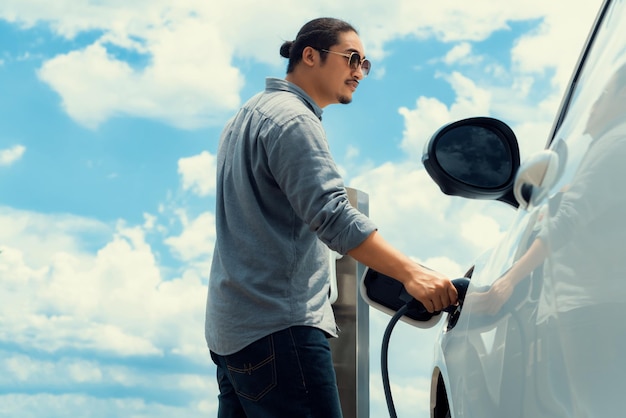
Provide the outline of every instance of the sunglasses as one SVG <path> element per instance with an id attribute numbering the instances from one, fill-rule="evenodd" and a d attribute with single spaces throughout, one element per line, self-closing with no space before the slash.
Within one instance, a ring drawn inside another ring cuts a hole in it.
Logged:
<path id="1" fill-rule="evenodd" d="M 325 49 L 321 49 L 321 51 L 334 54 L 343 56 L 347 58 L 349 66 L 353 70 L 357 70 L 359 66 L 360 66 L 364 76 L 367 76 L 370 70 L 371 66 L 371 62 L 365 58 L 361 58 L 360 54 L 356 52 L 347 53 L 343 53 L 329 50 Z"/>

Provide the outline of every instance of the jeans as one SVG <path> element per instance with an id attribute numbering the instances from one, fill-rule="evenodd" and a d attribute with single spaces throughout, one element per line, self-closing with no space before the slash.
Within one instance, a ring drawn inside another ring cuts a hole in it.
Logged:
<path id="1" fill-rule="evenodd" d="M 223 356 L 211 352 L 211 356 L 217 367 L 217 379 L 220 388 L 218 418 L 341 418 L 342 415 L 334 369 L 329 344 L 324 332 L 316 328 L 304 326 L 295 326 L 269 335 L 251 344 L 235 354 Z"/>

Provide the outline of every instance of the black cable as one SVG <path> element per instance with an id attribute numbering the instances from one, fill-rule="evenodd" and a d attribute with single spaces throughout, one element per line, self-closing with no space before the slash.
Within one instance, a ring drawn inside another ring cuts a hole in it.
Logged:
<path id="1" fill-rule="evenodd" d="M 422 315 L 428 312 L 422 303 L 413 298 L 405 292 L 405 296 L 401 295 L 400 299 L 406 302 L 392 317 L 386 328 L 383 337 L 381 352 L 381 371 L 385 396 L 390 418 L 397 418 L 389 381 L 388 364 L 388 350 L 391 334 L 397 322 L 410 310 L 417 314 Z M 445 312 L 451 313 L 459 309 L 463 302 L 470 282 L 469 278 L 464 277 L 452 280 L 452 284 L 456 287 L 458 298 L 458 304 L 452 305 L 444 309 Z M 440 312 L 430 313 L 429 318 L 440 313 Z"/>
<path id="2" fill-rule="evenodd" d="M 389 379 L 388 366 L 388 352 L 389 342 L 393 329 L 402 316 L 411 308 L 412 301 L 402 306 L 392 317 L 386 328 L 383 338 L 381 352 L 381 371 L 385 396 L 390 418 L 397 418 L 395 407 L 393 402 Z"/>

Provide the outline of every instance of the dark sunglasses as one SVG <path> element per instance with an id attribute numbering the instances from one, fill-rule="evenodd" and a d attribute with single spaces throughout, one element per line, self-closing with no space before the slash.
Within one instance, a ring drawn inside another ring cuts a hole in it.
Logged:
<path id="1" fill-rule="evenodd" d="M 360 54 L 356 52 L 347 53 L 343 53 L 329 50 L 325 49 L 321 49 L 321 51 L 334 54 L 343 56 L 347 58 L 349 66 L 353 70 L 357 70 L 359 66 L 360 66 L 364 76 L 367 76 L 370 70 L 371 66 L 371 62 L 365 58 L 361 58 Z"/>

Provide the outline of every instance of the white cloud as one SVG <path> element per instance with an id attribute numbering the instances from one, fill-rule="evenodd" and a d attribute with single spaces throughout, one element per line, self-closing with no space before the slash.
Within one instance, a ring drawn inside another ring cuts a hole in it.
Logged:
<path id="1" fill-rule="evenodd" d="M 147 232 L 158 230 L 157 220 L 151 215 L 145 215 L 145 226 L 128 227 L 123 221 L 112 227 L 90 219 L 67 215 L 46 215 L 0 207 L 0 299 L 4 301 L 3 314 L 0 318 L 0 347 L 19 347 L 8 352 L 0 350 L 0 391 L 16 393 L 0 396 L 0 415 L 27 417 L 60 416 L 97 417 L 126 416 L 130 413 L 140 416 L 167 417 L 216 412 L 216 398 L 206 398 L 206 393 L 218 393 L 215 382 L 207 372 L 210 362 L 202 331 L 203 327 L 206 285 L 200 275 L 185 267 L 177 274 L 159 265 L 155 251 L 147 240 Z M 162 365 L 156 370 L 129 359 L 157 357 Z M 197 401 L 188 405 L 168 405 L 168 396 Z M 186 375 L 177 359 L 170 368 L 172 357 L 193 364 L 194 371 Z M 88 394 L 100 391 L 110 399 L 72 394 L 77 387 Z M 150 399 L 155 390 L 170 394 L 163 399 Z M 117 399 L 111 388 L 118 388 L 129 395 Z M 53 395 L 38 393 L 41 389 L 60 392 Z M 27 389 L 28 394 L 19 394 L 17 388 Z M 178 244 L 184 247 L 184 239 L 179 238 Z"/>
<path id="2" fill-rule="evenodd" d="M 455 102 L 449 108 L 436 98 L 418 97 L 414 110 L 402 106 L 398 112 L 404 117 L 405 125 L 402 147 L 410 159 L 420 161 L 425 143 L 437 129 L 446 124 L 463 118 L 480 115 L 486 115 L 490 113 L 491 99 L 491 93 L 484 88 L 478 86 L 470 79 L 457 72 L 454 72 L 450 75 L 445 77 L 452 87 L 456 94 Z"/>
<path id="3" fill-rule="evenodd" d="M 576 7 L 563 8 L 559 2 L 546 3 L 545 18 L 539 27 L 534 31 L 523 35 L 517 42 L 511 53 L 513 61 L 521 71 L 532 73 L 543 72 L 547 68 L 555 68 L 554 86 L 562 90 L 571 77 L 572 71 L 582 49 L 584 43 L 592 26 L 593 20 L 601 4 L 599 0 L 581 3 Z"/>
<path id="4" fill-rule="evenodd" d="M 21 309 L 8 310 L 0 322 L 0 341 L 52 352 L 72 347 L 91 352 L 107 352 L 117 355 L 158 355 L 185 346 L 187 351 L 193 351 L 191 347 L 204 347 L 201 334 L 203 318 L 205 285 L 197 274 L 184 273 L 178 277 L 164 277 L 153 250 L 146 240 L 146 232 L 141 228 L 118 225 L 111 236 L 100 232 L 104 227 L 88 219 L 35 214 L 13 210 L 0 211 L 0 235 L 2 244 L 0 256 L 0 277 L 3 282 L 2 297 Z M 81 229 L 89 225 L 96 230 L 97 234 Z M 90 251 L 84 249 L 86 241 L 96 248 Z M 181 322 L 186 323 L 184 328 L 177 325 Z"/>
<path id="5" fill-rule="evenodd" d="M 472 52 L 472 47 L 470 43 L 466 42 L 463 42 L 457 45 L 456 45 L 447 53 L 443 59 L 444 62 L 449 65 L 461 62 L 461 63 L 466 62 L 470 56 Z"/>
<path id="6" fill-rule="evenodd" d="M 215 217 L 213 213 L 209 212 L 205 212 L 190 221 L 185 210 L 179 210 L 178 213 L 183 229 L 180 235 L 168 237 L 164 242 L 169 246 L 173 254 L 182 261 L 186 263 L 188 269 L 192 270 L 197 273 L 200 277 L 207 277 L 209 272 L 216 235 L 215 228 Z"/>
<path id="7" fill-rule="evenodd" d="M 203 197 L 214 193 L 216 185 L 216 157 L 208 152 L 204 151 L 200 154 L 192 157 L 182 158 L 178 161 L 178 172 L 182 177 L 182 186 L 184 190 L 190 190 L 199 196 Z"/>
<path id="8" fill-rule="evenodd" d="M 401 38 L 435 38 L 445 42 L 464 42 L 482 40 L 499 30 L 509 30 L 508 22 L 533 19 L 544 19 L 537 32 L 519 40 L 512 57 L 522 71 L 542 72 L 547 68 L 556 68 L 554 85 L 562 88 L 571 69 L 573 57 L 580 48 L 590 24 L 590 16 L 598 10 L 599 0 L 591 1 L 574 8 L 565 0 L 497 3 L 486 0 L 475 1 L 470 8 L 464 2 L 440 2 L 425 8 L 420 2 L 402 1 L 381 3 L 374 0 L 365 1 L 358 9 L 329 0 L 302 2 L 298 8 L 286 8 L 282 2 L 267 4 L 246 0 L 220 0 L 210 3 L 192 0 L 174 4 L 163 0 L 157 1 L 77 3 L 67 0 L 51 3 L 38 0 L 6 0 L 0 13 L 0 18 L 28 27 L 42 22 L 47 23 L 60 35 L 70 38 L 87 31 L 102 31 L 102 36 L 92 44 L 59 55 L 45 62 L 40 71 L 40 77 L 58 92 L 69 115 L 81 124 L 94 128 L 115 115 L 156 118 L 178 127 L 191 129 L 221 122 L 225 113 L 231 112 L 238 104 L 243 78 L 233 63 L 236 58 L 250 59 L 276 66 L 286 64 L 279 58 L 278 50 L 282 41 L 294 38 L 299 27 L 313 16 L 330 15 L 346 18 L 358 28 L 372 58 L 381 60 L 386 42 Z M 143 70 L 114 57 L 110 45 L 143 54 L 150 59 Z"/>
<path id="9" fill-rule="evenodd" d="M 467 270 L 467 265 L 461 265 L 456 261 L 450 258 L 453 254 L 449 254 L 445 256 L 432 257 L 424 260 L 416 260 L 422 264 L 425 265 L 434 270 L 442 273 L 453 279 L 458 277 L 462 277 Z M 491 242 L 483 240 L 477 243 L 479 245 L 488 245 L 493 243 Z"/>
<path id="10" fill-rule="evenodd" d="M 206 257 L 210 255 L 212 251 L 215 238 L 215 218 L 213 213 L 209 212 L 205 212 L 189 222 L 186 212 L 181 209 L 178 213 L 183 229 L 182 233 L 178 236 L 170 237 L 165 240 L 166 244 L 170 245 L 175 253 L 183 260 L 188 261 L 201 257 Z"/>
<path id="11" fill-rule="evenodd" d="M 12 147 L 7 149 L 0 149 L 0 166 L 9 166 L 17 161 L 22 158 L 26 150 L 24 146 L 20 145 L 16 145 Z"/>
<path id="12" fill-rule="evenodd" d="M 349 145 L 346 151 L 345 159 L 349 161 L 353 161 L 357 159 L 360 155 L 360 149 L 356 147 L 351 145 L 350 147 Z"/>
<path id="13" fill-rule="evenodd" d="M 100 221 L 67 214 L 47 215 L 30 211 L 26 211 L 0 206 L 0 241 L 3 251 L 3 260 L 9 260 L 16 263 L 24 263 L 29 268 L 37 270 L 48 267 L 53 256 L 59 253 L 71 253 L 81 259 L 84 254 L 83 248 L 93 240 L 105 240 L 111 236 L 112 230 L 110 226 Z M 9 275 L 0 275 L 1 279 L 12 279 Z"/>
<path id="14" fill-rule="evenodd" d="M 445 224 L 445 214 L 450 202 L 444 197 L 423 170 L 411 165 L 400 166 L 391 164 L 386 164 L 362 174 L 351 181 L 350 186 L 360 190 L 367 191 L 370 197 L 369 208 L 369 216 L 377 224 L 382 235 L 395 246 L 410 255 L 418 254 L 420 258 L 445 255 L 432 252 L 435 247 L 431 241 L 441 239 L 444 229 L 439 227 Z"/>
<path id="15" fill-rule="evenodd" d="M 497 222 L 493 217 L 478 213 L 474 213 L 466 215 L 466 220 L 461 226 L 459 233 L 463 238 L 473 243 L 480 253 L 481 252 L 492 247 L 502 238 L 503 234 L 502 225 Z"/>
<path id="16" fill-rule="evenodd" d="M 164 31 L 152 45 L 152 63 L 144 69 L 135 69 L 128 63 L 117 59 L 107 52 L 106 45 L 97 42 L 83 49 L 60 55 L 44 63 L 38 75 L 61 95 L 64 109 L 75 121 L 94 129 L 111 117 L 121 115 L 159 119 L 183 129 L 192 129 L 202 127 L 221 119 L 225 111 L 234 109 L 239 103 L 238 90 L 243 83 L 238 70 L 228 64 L 229 52 L 221 49 L 210 28 L 203 28 L 199 22 L 188 22 L 179 28 Z"/>
<path id="17" fill-rule="evenodd" d="M 501 232 L 508 224 L 514 212 L 509 206 L 501 203 L 474 201 L 450 197 L 443 194 L 423 169 L 410 164 L 401 165 L 385 164 L 360 175 L 352 180 L 348 186 L 368 192 L 369 198 L 369 215 L 378 226 L 381 233 L 390 243 L 422 263 L 452 277 L 463 274 L 478 255 L 498 242 Z"/>
<path id="18" fill-rule="evenodd" d="M 72 417 L 79 418 L 143 417 L 160 418 L 195 416 L 216 416 L 217 410 L 217 402 L 213 400 L 208 400 L 192 405 L 169 405 L 158 402 L 147 402 L 139 397 L 124 396 L 105 398 L 80 394 L 58 394 L 38 393 L 34 394 L 16 394 L 0 395 L 0 412 L 5 416 L 25 418 L 58 417 L 66 417 L 70 412 Z M 158 382 L 159 388 L 176 388 L 177 380 L 169 382 L 165 379 Z M 215 388 L 210 391 L 215 392 Z"/>
<path id="19" fill-rule="evenodd" d="M 462 41 L 441 57 L 444 62 L 462 65 L 462 69 L 448 75 L 442 74 L 456 93 L 456 98 L 449 108 L 434 97 L 418 97 L 415 109 L 400 108 L 400 112 L 405 118 L 405 129 L 402 148 L 412 158 L 419 157 L 424 143 L 438 128 L 447 123 L 471 116 L 495 116 L 507 122 L 516 131 L 523 159 L 543 146 L 575 64 L 601 1 L 596 0 L 575 8 L 563 7 L 559 1 L 542 4 L 537 3 L 507 3 L 507 11 L 494 4 L 482 7 L 475 5 L 462 11 L 455 9 L 456 5 L 450 4 L 441 7 L 440 11 L 447 8 L 456 16 L 450 17 L 448 23 L 458 18 L 471 19 L 474 10 L 486 11 L 485 19 L 479 18 L 474 21 L 478 29 L 465 35 L 458 32 L 446 32 L 444 39 Z M 496 62 L 490 62 L 472 54 L 472 41 L 483 39 L 499 28 L 506 28 L 506 21 L 539 19 L 536 29 L 525 33 L 515 41 L 511 53 L 512 64 L 509 69 Z M 457 27 L 462 28 L 464 23 L 459 21 Z M 549 82 L 546 86 L 542 84 L 544 78 Z"/>

